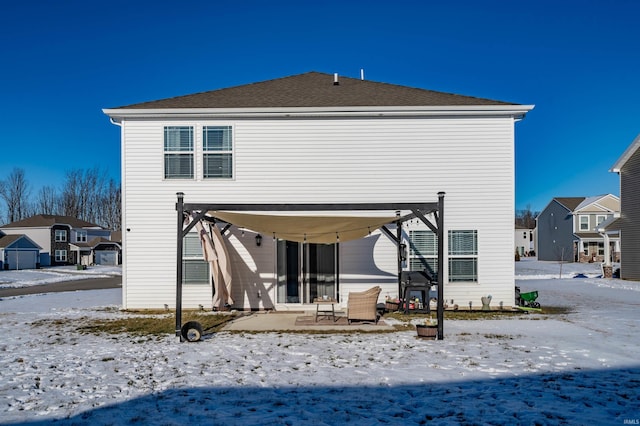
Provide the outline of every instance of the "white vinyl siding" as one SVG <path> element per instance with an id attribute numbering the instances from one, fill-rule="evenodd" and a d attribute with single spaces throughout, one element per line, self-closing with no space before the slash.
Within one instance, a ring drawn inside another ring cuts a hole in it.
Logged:
<path id="1" fill-rule="evenodd" d="M 513 122 L 512 118 L 423 117 L 419 118 L 328 118 L 288 120 L 244 119 L 231 122 L 227 119 L 133 120 L 123 123 L 123 229 L 130 229 L 124 236 L 123 280 L 126 284 L 125 302 L 128 307 L 162 307 L 164 303 L 175 304 L 176 192 L 185 192 L 185 202 L 264 203 L 329 203 L 437 201 L 437 192 L 445 191 L 445 229 L 475 229 L 483 236 L 478 242 L 477 286 L 446 281 L 449 264 L 445 262 L 446 299 L 462 300 L 467 297 L 477 305 L 481 297 L 491 293 L 496 303 L 502 300 L 506 306 L 513 303 L 514 275 L 513 254 L 514 157 Z M 383 281 L 390 291 L 397 286 L 395 248 L 385 235 L 377 233 L 352 245 L 359 250 L 343 251 L 341 242 L 340 294 L 362 290 Z M 233 272 L 243 277 L 234 281 L 233 294 L 246 305 L 258 296 L 244 287 L 263 288 L 259 303 L 266 305 L 277 300 L 269 292 L 275 276 L 275 253 L 266 237 L 261 248 L 239 236 L 232 246 L 242 255 L 233 262 Z M 165 126 L 194 127 L 194 180 L 163 179 L 162 151 L 157 148 Z M 231 126 L 233 131 L 233 179 L 203 179 L 202 129 L 206 126 Z M 187 286 L 184 291 L 184 307 L 195 307 L 212 297 L 210 286 Z M 363 266 L 355 270 L 350 262 Z M 390 140 L 396 148 L 389 150 Z"/>
<path id="2" fill-rule="evenodd" d="M 233 153 L 232 130 L 231 126 L 205 126 L 203 129 L 203 176 L 205 179 L 216 178 L 233 178 Z"/>
<path id="3" fill-rule="evenodd" d="M 165 179 L 192 179 L 194 176 L 194 152 L 193 127 L 187 126 L 168 126 L 164 128 L 164 175 Z"/>

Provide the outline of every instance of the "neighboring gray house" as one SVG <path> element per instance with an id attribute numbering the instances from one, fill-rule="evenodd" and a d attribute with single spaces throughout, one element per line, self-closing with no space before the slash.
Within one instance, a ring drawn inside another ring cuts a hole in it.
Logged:
<path id="1" fill-rule="evenodd" d="M 5 235 L 0 230 L 0 270 L 36 269 L 39 265 L 39 255 L 41 247 L 39 246 L 27 236 L 22 234 L 10 235 Z"/>
<path id="2" fill-rule="evenodd" d="M 605 236 L 598 230 L 600 225 L 613 219 L 619 212 L 619 199 L 615 195 L 607 194 L 593 197 L 555 197 L 536 218 L 537 226 L 537 254 L 539 260 L 552 261 L 603 262 L 605 258 L 605 239 L 610 246 L 611 260 L 617 261 L 620 254 L 619 238 L 616 232 Z"/>
<path id="3" fill-rule="evenodd" d="M 586 197 L 558 197 L 553 199 L 540 213 L 536 218 L 537 240 L 537 249 L 536 251 L 538 260 L 547 261 L 554 261 L 559 260 L 570 261 L 574 261 L 574 237 L 573 235 L 574 229 L 572 212 Z"/>
<path id="4" fill-rule="evenodd" d="M 638 188 L 640 188 L 640 134 L 635 139 L 614 165 L 610 171 L 618 173 L 620 177 L 620 217 L 612 226 L 620 231 L 621 257 L 620 277 L 624 279 L 640 280 L 640 192 Z"/>
<path id="5" fill-rule="evenodd" d="M 96 238 L 110 239 L 111 231 L 89 222 L 66 216 L 40 214 L 2 226 L 0 230 L 7 235 L 26 235 L 34 242 L 41 247 L 39 266 L 54 266 L 72 264 L 83 264 L 87 265 L 93 263 L 93 245 L 88 243 Z"/>

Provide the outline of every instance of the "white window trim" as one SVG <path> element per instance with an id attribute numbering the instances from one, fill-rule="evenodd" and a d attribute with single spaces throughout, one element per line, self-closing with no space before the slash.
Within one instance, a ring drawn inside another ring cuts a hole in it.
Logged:
<path id="1" fill-rule="evenodd" d="M 207 281 L 197 282 L 189 281 L 185 280 L 184 284 L 197 286 L 208 285 L 211 283 L 210 266 L 208 262 L 204 259 L 204 253 L 194 254 L 188 255 L 186 249 L 183 249 L 183 256 L 182 260 L 183 266 L 183 274 L 186 270 L 186 263 L 195 261 L 200 262 L 206 265 L 207 271 Z M 188 238 L 192 238 L 199 239 L 198 235 L 194 230 L 188 234 Z M 183 244 L 186 244 L 186 241 L 183 241 Z M 183 280 L 185 277 L 183 276 Z M 184 237 L 187 238 L 187 236 Z"/>
<path id="2" fill-rule="evenodd" d="M 437 243 L 437 234 L 430 230 L 424 229 L 413 229 L 409 231 L 409 237 L 411 242 L 409 247 L 408 260 L 408 270 L 415 270 L 411 267 L 415 262 L 420 263 L 430 261 L 433 265 L 433 272 L 437 273 L 438 262 Z M 416 238 L 416 233 L 420 233 L 422 232 L 427 233 L 431 233 L 435 238 L 435 248 L 433 253 L 421 253 L 417 252 L 414 248 L 414 243 L 413 243 Z"/>
<path id="3" fill-rule="evenodd" d="M 88 238 L 88 232 L 85 230 L 79 230 L 77 231 L 76 232 L 76 242 L 87 242 Z"/>
<path id="4" fill-rule="evenodd" d="M 589 215 L 579 215 L 578 218 L 578 223 L 579 231 L 589 231 L 590 221 Z M 586 226 L 584 229 L 583 226 L 583 221 L 582 223 L 583 218 L 586 218 L 587 222 L 586 221 Z"/>
<path id="5" fill-rule="evenodd" d="M 165 124 L 162 128 L 162 176 L 164 181 L 187 180 L 195 180 L 197 175 L 196 168 L 196 149 L 197 141 L 196 143 L 197 132 L 196 125 L 180 123 L 178 124 Z M 168 128 L 189 128 L 191 131 L 191 150 L 187 151 L 177 150 L 167 150 L 165 145 L 166 143 L 166 133 Z M 187 176 L 181 177 L 167 177 L 166 162 L 166 154 L 191 156 L 191 169 L 192 175 L 188 177 Z"/>
<path id="6" fill-rule="evenodd" d="M 68 255 L 67 250 L 55 250 L 54 254 L 54 258 L 56 262 L 67 262 L 68 258 Z"/>
<path id="7" fill-rule="evenodd" d="M 479 237 L 478 230 L 474 229 L 450 229 L 447 233 L 447 255 L 448 253 L 447 262 L 448 274 L 447 281 L 450 283 L 472 283 L 476 284 L 479 283 L 479 245 L 478 241 Z M 473 254 L 451 254 L 451 248 L 449 241 L 451 237 L 451 233 L 460 232 L 464 231 L 473 231 L 475 236 L 474 241 L 475 245 Z M 451 262 L 457 259 L 471 259 L 475 260 L 475 273 L 473 279 L 469 280 L 452 280 L 451 278 L 453 274 L 450 267 Z"/>
<path id="8" fill-rule="evenodd" d="M 234 180 L 236 171 L 235 164 L 235 148 L 236 144 L 235 137 L 235 127 L 231 124 L 205 124 L 200 127 L 198 134 L 200 138 L 198 142 L 198 147 L 202 151 L 198 153 L 201 160 L 201 171 L 199 174 L 203 180 L 209 181 L 222 180 Z M 220 177 L 214 176 L 205 176 L 205 163 L 206 165 L 205 157 L 210 154 L 231 154 L 231 176 L 224 176 Z M 209 150 L 205 149 L 205 139 L 204 132 L 209 128 L 228 128 L 230 132 L 231 148 L 230 150 Z"/>
<path id="9" fill-rule="evenodd" d="M 56 229 L 54 233 L 54 241 L 57 242 L 67 242 L 67 230 L 61 229 Z"/>

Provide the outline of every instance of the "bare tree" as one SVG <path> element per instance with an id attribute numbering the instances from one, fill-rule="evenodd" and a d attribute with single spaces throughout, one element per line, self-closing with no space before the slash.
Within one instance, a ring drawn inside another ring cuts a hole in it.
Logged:
<path id="1" fill-rule="evenodd" d="M 6 179 L 0 181 L 0 199 L 6 206 L 6 210 L 0 210 L 0 224 L 5 220 L 12 222 L 37 214 L 46 214 L 70 216 L 100 225 L 108 229 L 117 230 L 121 229 L 121 191 L 120 184 L 111 179 L 107 179 L 107 172 L 95 167 L 87 170 L 78 169 L 67 171 L 64 184 L 60 190 L 52 186 L 44 186 L 38 192 L 34 200 L 29 199 L 30 189 L 25 178 L 25 172 L 21 169 L 14 169 Z"/>
<path id="2" fill-rule="evenodd" d="M 540 212 L 533 212 L 529 203 L 524 209 L 516 211 L 515 224 L 524 228 L 528 229 L 532 229 L 536 227 L 535 219 Z"/>
<path id="3" fill-rule="evenodd" d="M 100 223 L 107 228 L 113 230 L 121 230 L 121 192 L 120 185 L 116 184 L 114 180 L 110 180 L 106 189 L 103 195 L 102 209 L 101 209 L 103 216 Z"/>
<path id="4" fill-rule="evenodd" d="M 60 213 L 60 200 L 57 191 L 54 187 L 50 186 L 44 186 L 39 190 L 35 205 L 36 214 L 40 214 L 55 215 Z"/>
<path id="5" fill-rule="evenodd" d="M 24 170 L 19 168 L 14 168 L 7 178 L 0 185 L 0 196 L 4 201 L 6 205 L 6 218 L 9 223 L 23 219 L 30 214 L 29 201 L 30 190 L 26 179 Z"/>
<path id="6" fill-rule="evenodd" d="M 112 180 L 106 180 L 107 173 L 95 167 L 87 170 L 72 170 L 67 172 L 65 184 L 62 191 L 62 210 L 63 214 L 101 225 L 109 229 L 119 229 L 121 220 L 120 193 L 120 187 Z"/>
<path id="7" fill-rule="evenodd" d="M 102 204 L 102 196 L 105 190 L 106 184 L 106 172 L 101 171 L 99 168 L 95 167 L 87 170 L 76 169 L 67 172 L 64 186 L 62 192 L 62 209 L 65 215 L 74 217 L 94 223 L 101 214 Z"/>

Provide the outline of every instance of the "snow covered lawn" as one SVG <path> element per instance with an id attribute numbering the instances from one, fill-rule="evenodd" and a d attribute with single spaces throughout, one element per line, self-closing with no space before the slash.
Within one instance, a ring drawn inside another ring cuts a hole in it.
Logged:
<path id="1" fill-rule="evenodd" d="M 54 420 L 61 424 L 288 424 L 292 425 L 379 424 L 634 424 L 640 417 L 640 283 L 599 279 L 599 265 L 563 265 L 563 279 L 556 278 L 560 265 L 524 259 L 516 264 L 517 283 L 523 291 L 539 290 L 541 306 L 565 306 L 573 309 L 566 315 L 525 315 L 498 320 L 445 322 L 445 341 L 417 340 L 415 333 L 306 335 L 282 333 L 219 333 L 200 343 L 178 343 L 174 336 L 152 339 L 128 336 L 80 335 L 69 327 L 43 327 L 32 324 L 45 320 L 125 315 L 113 309 L 118 305 L 120 289 L 29 296 L 0 300 L 1 333 L 0 356 L 0 421 L 6 423 L 48 424 Z M 570 278 L 578 274 L 588 278 Z"/>
<path id="2" fill-rule="evenodd" d="M 84 270 L 77 270 L 75 265 L 66 266 L 46 267 L 41 269 L 23 270 L 12 270 L 0 271 L 0 289 L 9 288 L 33 286 L 75 280 L 81 280 L 93 278 L 105 278 L 111 276 L 118 276 L 122 275 L 122 270 L 121 266 L 104 266 L 100 265 L 90 266 Z"/>

